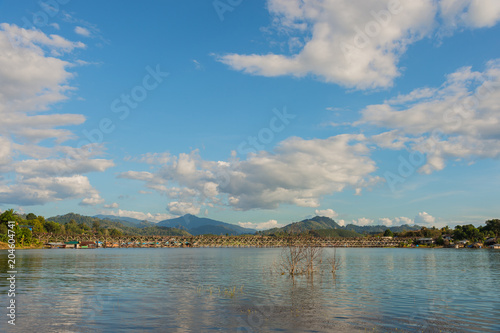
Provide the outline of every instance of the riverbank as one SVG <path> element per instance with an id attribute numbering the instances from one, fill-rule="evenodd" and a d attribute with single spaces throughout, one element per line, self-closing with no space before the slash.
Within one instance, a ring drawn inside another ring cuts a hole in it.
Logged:
<path id="1" fill-rule="evenodd" d="M 24 249 L 40 249 L 45 247 L 42 244 L 36 245 L 33 244 L 28 246 L 23 246 L 16 244 L 15 250 Z M 10 249 L 10 248 L 9 244 L 4 242 L 0 242 L 0 250 L 6 249 Z"/>

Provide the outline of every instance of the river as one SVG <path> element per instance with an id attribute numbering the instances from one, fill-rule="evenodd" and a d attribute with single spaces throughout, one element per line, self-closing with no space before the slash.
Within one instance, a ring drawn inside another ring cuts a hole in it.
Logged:
<path id="1" fill-rule="evenodd" d="M 8 325 L 8 312 L 7 250 L 0 251 L 2 316 L 0 322 L 0 332 L 119 332 L 123 331 L 162 332 L 366 332 L 500 332 L 500 250 L 445 249 L 338 248 L 336 254 L 342 264 L 334 276 L 327 269 L 310 277 L 289 278 L 285 275 L 272 274 L 270 268 L 282 251 L 277 248 L 166 248 L 152 249 L 130 248 L 131 249 L 31 250 L 16 251 L 16 326 Z M 324 256 L 331 256 L 334 249 L 324 249 Z"/>

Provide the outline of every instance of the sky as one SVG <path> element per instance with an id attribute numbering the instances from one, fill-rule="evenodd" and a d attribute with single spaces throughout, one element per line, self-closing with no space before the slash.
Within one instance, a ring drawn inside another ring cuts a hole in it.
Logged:
<path id="1" fill-rule="evenodd" d="M 54 0 L 36 1 L 0 0 L 0 210 L 10 209 L 49 217 L 73 212 L 85 215 L 107 214 L 159 221 L 189 213 L 258 229 L 280 226 L 317 215 L 332 217 L 342 225 L 403 225 L 441 226 L 471 223 L 479 226 L 489 219 L 500 217 L 500 26 L 500 2 L 496 0 L 355 0 L 270 0 L 98 1 Z"/>

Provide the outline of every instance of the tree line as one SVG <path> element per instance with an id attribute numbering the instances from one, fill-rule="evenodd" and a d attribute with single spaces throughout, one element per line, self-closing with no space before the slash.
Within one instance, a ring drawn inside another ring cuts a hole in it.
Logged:
<path id="1" fill-rule="evenodd" d="M 419 230 L 399 232 L 400 233 L 394 233 L 388 228 L 381 236 L 407 237 L 410 238 L 432 238 L 436 240 L 436 244 L 441 245 L 445 244 L 444 236 L 448 235 L 453 239 L 458 241 L 461 240 L 468 240 L 472 242 L 483 242 L 489 238 L 497 238 L 500 234 L 500 219 L 492 219 L 486 221 L 484 226 L 475 227 L 473 224 L 462 225 L 458 225 L 453 229 L 447 226 L 439 229 L 440 228 L 433 227 L 429 228 L 423 227 Z"/>

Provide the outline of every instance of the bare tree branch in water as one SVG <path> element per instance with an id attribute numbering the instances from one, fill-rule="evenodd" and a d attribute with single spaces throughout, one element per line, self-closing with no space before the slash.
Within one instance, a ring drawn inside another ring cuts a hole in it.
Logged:
<path id="1" fill-rule="evenodd" d="M 303 240 L 301 236 L 297 234 L 295 234 L 293 228 L 288 236 L 286 244 L 283 248 L 278 262 L 273 264 L 274 270 L 279 274 L 283 275 L 287 274 L 293 277 L 293 276 L 305 274 L 312 274 L 319 271 L 323 260 L 323 248 L 312 246 L 307 240 Z"/>
<path id="2" fill-rule="evenodd" d="M 334 252 L 332 256 L 327 259 L 328 264 L 331 269 L 331 273 L 335 276 L 335 275 L 337 271 L 340 267 L 342 263 L 341 259 L 337 257 L 336 252 L 336 248 L 334 248 Z"/>

